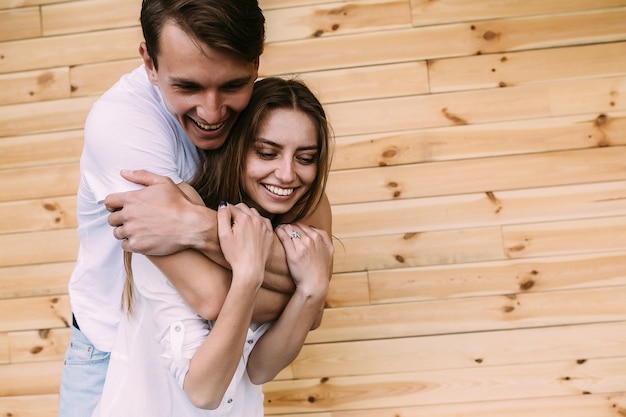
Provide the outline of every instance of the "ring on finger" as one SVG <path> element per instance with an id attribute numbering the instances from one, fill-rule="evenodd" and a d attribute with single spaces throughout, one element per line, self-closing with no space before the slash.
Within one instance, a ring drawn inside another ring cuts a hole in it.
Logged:
<path id="1" fill-rule="evenodd" d="M 302 236 L 301 235 L 296 229 L 293 229 L 290 236 L 292 240 L 293 239 L 298 239 Z"/>

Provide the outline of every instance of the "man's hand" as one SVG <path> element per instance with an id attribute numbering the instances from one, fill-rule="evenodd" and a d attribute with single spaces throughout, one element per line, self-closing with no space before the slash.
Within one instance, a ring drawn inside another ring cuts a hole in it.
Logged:
<path id="1" fill-rule="evenodd" d="M 122 171 L 121 176 L 132 182 L 147 186 L 140 190 L 112 194 L 106 197 L 105 202 L 106 207 L 111 213 L 108 218 L 109 224 L 114 227 L 113 234 L 116 239 L 122 240 L 122 248 L 127 251 L 136 252 L 148 255 L 165 255 L 174 253 L 187 248 L 204 248 L 207 244 L 207 238 L 215 235 L 215 218 L 208 215 L 209 210 L 205 207 L 192 203 L 186 195 L 170 178 L 141 170 L 137 171 Z"/>

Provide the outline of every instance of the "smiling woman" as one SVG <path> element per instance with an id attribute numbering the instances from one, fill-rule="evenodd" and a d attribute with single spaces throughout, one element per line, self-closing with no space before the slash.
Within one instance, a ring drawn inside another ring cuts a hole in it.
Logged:
<path id="1" fill-rule="evenodd" d="M 271 217 L 275 214 L 285 214 L 307 193 L 317 174 L 318 149 L 316 127 L 309 116 L 299 111 L 279 108 L 271 111 L 263 118 L 256 138 L 248 150 L 245 163 L 245 173 L 242 184 L 247 200 L 266 216 Z"/>

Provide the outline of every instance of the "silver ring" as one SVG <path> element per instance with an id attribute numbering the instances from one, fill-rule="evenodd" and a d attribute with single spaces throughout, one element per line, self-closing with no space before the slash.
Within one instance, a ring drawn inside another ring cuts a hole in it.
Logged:
<path id="1" fill-rule="evenodd" d="M 291 239 L 299 239 L 301 236 L 299 232 L 297 230 L 293 229 L 291 233 Z"/>

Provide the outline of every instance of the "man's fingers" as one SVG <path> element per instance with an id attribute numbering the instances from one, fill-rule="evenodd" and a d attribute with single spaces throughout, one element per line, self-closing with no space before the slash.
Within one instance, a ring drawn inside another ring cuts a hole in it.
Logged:
<path id="1" fill-rule="evenodd" d="M 122 221 L 120 212 L 116 211 L 112 211 L 108 216 L 108 222 L 110 226 L 115 227 L 119 226 L 123 224 L 123 219 Z"/>

